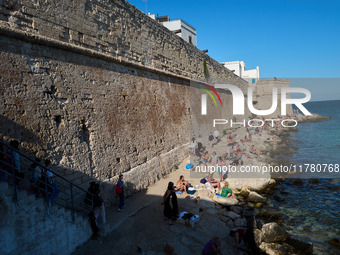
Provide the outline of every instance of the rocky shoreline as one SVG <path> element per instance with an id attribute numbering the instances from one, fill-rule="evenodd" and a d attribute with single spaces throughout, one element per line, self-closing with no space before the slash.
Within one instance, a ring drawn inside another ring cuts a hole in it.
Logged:
<path id="1" fill-rule="evenodd" d="M 277 208 L 264 206 L 260 199 L 253 204 L 253 207 L 258 209 L 258 211 L 255 215 L 253 221 L 253 231 L 256 243 L 259 249 L 266 254 L 313 254 L 313 244 L 299 240 L 292 237 L 285 231 L 284 216 L 279 212 Z M 298 146 L 291 146 L 289 139 L 290 133 L 298 131 L 298 128 L 290 128 L 289 130 L 285 130 L 277 136 L 280 138 L 275 146 L 269 146 L 266 152 L 267 158 L 265 161 L 273 165 L 279 165 L 285 163 L 279 155 L 282 154 L 289 155 L 293 154 L 292 150 L 298 150 Z M 275 178 L 275 175 L 269 185 L 264 189 L 259 192 L 266 200 L 269 195 L 274 199 L 279 202 L 285 201 L 285 191 L 278 188 L 277 183 L 282 178 Z M 300 115 L 296 116 L 299 123 L 306 122 L 318 122 L 330 119 L 330 117 L 314 114 L 311 116 Z M 241 190 L 240 195 L 247 199 L 247 194 L 250 190 Z M 292 181 L 298 182 L 299 180 L 292 179 Z"/>
<path id="2" fill-rule="evenodd" d="M 217 214 L 227 216 L 233 221 L 234 225 L 227 223 L 230 227 L 245 227 L 244 221 L 248 222 L 245 226 L 253 232 L 255 242 L 259 252 L 266 254 L 313 254 L 313 244 L 296 239 L 286 233 L 284 222 L 284 216 L 279 212 L 277 208 L 265 206 L 269 195 L 273 196 L 276 201 L 283 202 L 285 199 L 283 190 L 278 190 L 276 184 L 282 177 L 278 178 L 273 175 L 270 181 L 262 183 L 262 185 L 248 185 L 255 182 L 251 181 L 240 189 L 240 185 L 235 185 L 235 181 L 229 178 L 227 180 L 234 189 L 239 201 L 238 207 L 234 206 L 226 207 L 227 212 L 220 212 Z M 279 155 L 282 153 L 288 155 L 292 153 L 291 148 L 296 151 L 298 148 L 289 144 L 289 136 L 291 132 L 296 132 L 298 128 L 289 128 L 288 130 L 284 130 L 279 134 L 272 131 L 269 132 L 270 135 L 277 135 L 278 139 L 275 143 L 264 140 L 264 145 L 261 149 L 265 157 L 260 159 L 257 163 L 269 164 L 278 166 L 285 163 Z M 311 116 L 305 116 L 300 114 L 297 117 L 298 122 L 315 122 L 330 119 L 330 117 L 314 114 Z M 263 134 L 267 138 L 268 140 L 268 134 Z M 262 146 L 259 142 L 256 144 Z"/>

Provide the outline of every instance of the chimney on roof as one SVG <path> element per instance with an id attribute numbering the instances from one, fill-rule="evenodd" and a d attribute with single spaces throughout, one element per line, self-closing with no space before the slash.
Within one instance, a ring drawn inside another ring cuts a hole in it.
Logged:
<path id="1" fill-rule="evenodd" d="M 156 20 L 159 22 L 165 22 L 170 21 L 170 20 L 169 16 L 158 16 L 160 17 L 156 17 Z"/>

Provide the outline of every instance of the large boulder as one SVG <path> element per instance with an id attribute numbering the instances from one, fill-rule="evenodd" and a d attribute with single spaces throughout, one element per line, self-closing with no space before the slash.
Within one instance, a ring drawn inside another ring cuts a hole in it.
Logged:
<path id="1" fill-rule="evenodd" d="M 287 238 L 285 242 L 294 248 L 294 253 L 300 254 L 304 254 L 309 255 L 313 254 L 313 245 L 310 243 L 309 243 L 299 240 L 290 237 L 288 238 Z"/>
<path id="2" fill-rule="evenodd" d="M 276 243 L 270 243 L 262 242 L 260 246 L 259 247 L 262 251 L 269 255 L 288 254 L 292 254 L 293 250 L 293 248 L 287 244 L 281 244 L 283 245 Z"/>
<path id="3" fill-rule="evenodd" d="M 228 211 L 224 213 L 224 215 L 232 219 L 232 220 L 236 220 L 237 218 L 241 218 L 241 216 L 240 215 L 236 213 L 231 211 Z"/>
<path id="4" fill-rule="evenodd" d="M 226 206 L 230 206 L 238 204 L 238 201 L 231 197 L 228 197 L 228 198 L 215 195 L 214 195 L 212 199 L 215 202 L 221 205 Z"/>
<path id="5" fill-rule="evenodd" d="M 228 176 L 227 180 L 229 184 L 229 185 L 232 189 L 236 189 L 240 190 L 244 187 L 250 187 L 248 188 L 255 191 L 259 191 L 263 190 L 268 187 L 268 186 L 270 182 L 270 175 L 268 172 L 268 176 L 264 178 L 263 179 L 264 175 L 261 175 L 257 177 L 251 178 L 247 178 L 243 176 L 230 176 L 236 174 L 232 173 Z"/>
<path id="6" fill-rule="evenodd" d="M 231 205 L 230 210 L 238 214 L 242 215 L 244 211 L 244 208 L 241 206 L 232 206 Z"/>
<path id="7" fill-rule="evenodd" d="M 258 229 L 254 229 L 253 234 L 254 232 L 254 240 L 257 246 L 260 246 L 261 242 L 262 244 L 263 235 L 262 231 Z"/>
<path id="8" fill-rule="evenodd" d="M 215 203 L 213 201 L 212 202 L 210 198 L 206 197 L 201 197 L 200 201 L 199 202 L 199 207 L 200 207 L 204 210 L 206 210 L 210 208 L 214 208 L 215 210 Z"/>
<path id="9" fill-rule="evenodd" d="M 247 225 L 247 220 L 244 218 L 238 218 L 234 220 L 234 223 L 235 227 L 246 227 Z"/>
<path id="10" fill-rule="evenodd" d="M 218 211 L 217 209 L 213 208 L 209 208 L 207 209 L 206 209 L 205 213 L 208 214 L 212 215 L 216 215 Z"/>
<path id="11" fill-rule="evenodd" d="M 273 223 L 268 223 L 263 225 L 262 227 L 263 237 L 263 241 L 268 243 L 272 243 L 285 241 L 288 237 L 289 236 L 287 232 L 275 222 L 271 222 Z"/>
<path id="12" fill-rule="evenodd" d="M 246 187 L 242 187 L 241 191 L 240 189 L 239 195 L 240 195 L 245 198 L 247 198 L 250 192 L 250 190 Z"/>
<path id="13" fill-rule="evenodd" d="M 266 202 L 266 198 L 262 196 L 256 192 L 255 191 L 251 191 L 248 196 L 247 199 L 248 202 L 252 202 L 259 203 L 259 202 L 261 203 Z"/>

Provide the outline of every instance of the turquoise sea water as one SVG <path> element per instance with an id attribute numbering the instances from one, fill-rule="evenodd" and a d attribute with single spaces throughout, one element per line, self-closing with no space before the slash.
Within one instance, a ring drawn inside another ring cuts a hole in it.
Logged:
<path id="1" fill-rule="evenodd" d="M 292 134 L 290 137 L 292 144 L 300 148 L 289 159 L 290 162 L 302 164 L 340 164 L 340 100 L 333 101 L 313 102 L 305 104 L 306 108 L 311 112 L 331 117 L 332 119 L 321 122 L 310 122 L 298 124 L 298 132 Z M 327 171 L 318 173 L 312 176 L 320 178 L 335 177 L 339 178 L 340 172 L 334 172 L 332 173 Z"/>
<path id="2" fill-rule="evenodd" d="M 280 210 L 286 216 L 285 225 L 290 233 L 300 239 L 314 243 L 314 254 L 340 254 L 340 249 L 331 246 L 328 241 L 335 238 L 340 238 L 340 173 L 325 173 L 321 172 L 313 176 L 315 179 L 310 179 L 308 175 L 302 176 L 301 181 L 295 182 L 290 179 L 283 180 L 280 185 L 281 193 L 285 198 L 286 202 L 278 202 L 273 199 L 270 200 L 270 204 Z M 321 164 L 340 164 L 340 100 L 335 101 L 313 102 L 305 104 L 306 108 L 312 112 L 332 117 L 332 119 L 321 122 L 311 122 L 298 124 L 298 132 L 292 133 L 290 137 L 292 146 L 297 146 L 298 150 L 294 151 L 294 154 L 286 157 L 286 161 L 301 164 L 310 163 Z"/>

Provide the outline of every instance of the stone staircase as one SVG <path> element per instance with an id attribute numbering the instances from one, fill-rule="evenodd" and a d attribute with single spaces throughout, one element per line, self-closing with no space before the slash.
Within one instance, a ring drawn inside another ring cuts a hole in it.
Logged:
<path id="1" fill-rule="evenodd" d="M 6 182 L 0 182 L 0 254 L 57 254 L 69 254 L 91 237 L 92 231 L 87 217 L 77 213 L 74 214 L 74 222 L 72 218 L 72 211 L 66 208 L 53 204 L 48 207 L 44 198 L 36 198 L 35 194 L 25 190 L 18 190 L 17 195 L 17 202 L 13 203 L 14 191 L 14 187 Z"/>

